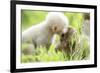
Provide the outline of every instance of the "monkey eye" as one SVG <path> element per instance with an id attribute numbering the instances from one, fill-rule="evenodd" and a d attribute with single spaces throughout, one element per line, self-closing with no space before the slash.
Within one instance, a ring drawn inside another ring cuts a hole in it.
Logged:
<path id="1" fill-rule="evenodd" d="M 54 27 L 54 30 L 57 30 L 57 27 Z"/>
<path id="2" fill-rule="evenodd" d="M 61 37 L 64 37 L 64 34 L 62 34 Z"/>

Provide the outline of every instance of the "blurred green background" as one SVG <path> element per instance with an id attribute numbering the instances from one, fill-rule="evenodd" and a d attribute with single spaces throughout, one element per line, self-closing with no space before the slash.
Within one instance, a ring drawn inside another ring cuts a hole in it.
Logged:
<path id="1" fill-rule="evenodd" d="M 65 16 L 69 19 L 69 26 L 70 26 L 74 27 L 77 31 L 79 36 L 80 36 L 80 39 L 82 39 L 81 46 L 81 48 L 79 48 L 80 50 L 79 52 L 73 55 L 65 55 L 61 52 L 55 52 L 54 48 L 55 49 L 53 45 L 50 46 L 49 51 L 47 51 L 44 49 L 42 49 L 46 47 L 40 47 L 39 50 L 39 54 L 37 55 L 26 55 L 22 54 L 21 61 L 22 63 L 35 62 L 41 62 L 56 61 L 63 61 L 76 60 L 89 59 L 90 50 L 89 46 L 88 42 L 89 44 L 89 42 L 85 36 L 86 35 L 82 34 L 82 29 L 84 18 L 85 13 L 68 12 L 67 12 L 63 12 Z M 26 30 L 28 28 L 39 23 L 40 23 L 45 20 L 45 18 L 48 13 L 47 11 L 42 11 L 26 10 L 21 10 L 21 19 L 22 31 Z M 22 51 L 23 49 L 23 43 L 22 45 Z"/>
<path id="2" fill-rule="evenodd" d="M 45 20 L 45 18 L 48 13 L 49 12 L 43 11 L 38 11 L 26 10 L 22 10 L 21 13 L 21 21 L 22 27 L 22 31 L 32 26 L 33 25 L 35 25 Z M 74 27 L 80 32 L 81 32 L 82 25 L 83 19 L 83 17 L 84 13 L 77 13 L 67 12 L 63 12 L 66 17 L 68 17 L 69 21 L 69 25 L 73 26 Z"/>

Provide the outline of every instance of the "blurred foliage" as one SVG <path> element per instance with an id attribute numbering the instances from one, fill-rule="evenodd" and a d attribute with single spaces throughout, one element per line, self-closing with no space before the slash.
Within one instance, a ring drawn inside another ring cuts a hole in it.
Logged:
<path id="1" fill-rule="evenodd" d="M 70 26 L 74 26 L 72 27 L 76 28 L 76 30 L 80 33 L 81 33 L 82 27 L 83 17 L 83 13 L 77 13 L 65 12 L 65 15 L 68 17 Z"/>
<path id="2" fill-rule="evenodd" d="M 74 52 L 70 54 L 69 53 L 65 53 L 61 51 L 55 51 L 55 43 L 51 44 L 51 46 L 50 46 L 48 51 L 46 47 L 42 47 L 41 45 L 41 47 L 37 47 L 36 49 L 36 53 L 32 55 L 26 55 L 22 54 L 21 61 L 22 59 L 22 63 L 38 62 L 44 62 L 59 61 L 63 61 L 78 60 L 85 60 L 89 59 L 90 50 L 89 45 L 89 41 L 88 43 L 87 37 L 86 37 L 82 35 L 81 37 L 80 35 L 81 40 L 80 41 L 80 47 L 79 45 L 75 51 L 74 49 Z M 23 47 L 22 49 L 24 49 Z"/>
<path id="3" fill-rule="evenodd" d="M 52 46 L 50 46 L 48 51 L 46 48 L 47 47 L 43 47 L 41 46 L 42 47 L 37 47 L 36 50 L 37 53 L 32 55 L 24 55 L 23 53 L 21 59 L 22 63 L 33 62 L 42 62 L 57 61 L 65 61 L 74 60 L 78 60 L 89 59 L 90 49 L 89 41 L 87 37 L 81 34 L 82 32 L 82 26 L 84 18 L 84 16 L 83 18 L 84 13 L 82 13 L 68 12 L 64 12 L 64 14 L 67 18 L 68 16 L 69 21 L 69 25 L 75 28 L 77 31 L 80 38 L 79 39 L 81 48 L 80 46 L 79 50 L 75 51 L 72 55 L 64 54 L 64 53 L 60 51 L 56 52 L 55 50 L 55 46 L 54 43 L 50 45 Z M 32 26 L 32 25 L 36 25 L 36 24 L 40 23 L 45 20 L 45 18 L 48 12 L 42 11 L 38 11 L 26 10 L 22 10 L 21 13 L 21 19 L 22 31 L 23 31 Z M 24 49 L 23 47 L 22 50 Z M 24 46 L 25 48 L 25 45 Z"/>
<path id="4" fill-rule="evenodd" d="M 22 10 L 21 13 L 21 20 L 22 30 L 24 30 L 31 26 L 39 23 L 43 21 L 44 20 L 47 13 L 48 12 L 40 11 L 36 11 L 26 10 Z"/>

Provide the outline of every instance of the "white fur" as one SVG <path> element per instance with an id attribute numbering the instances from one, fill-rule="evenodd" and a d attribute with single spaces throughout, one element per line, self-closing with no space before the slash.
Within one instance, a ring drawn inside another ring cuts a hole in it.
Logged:
<path id="1" fill-rule="evenodd" d="M 55 23 L 61 25 L 59 27 L 63 25 L 65 26 L 63 27 L 68 27 L 69 21 L 68 23 L 68 19 L 63 13 L 59 12 L 49 12 L 49 13 L 46 18 L 46 22 L 49 23 Z"/>
<path id="2" fill-rule="evenodd" d="M 66 28 L 67 30 L 68 22 L 67 16 L 66 18 L 63 13 L 57 12 L 49 12 L 45 20 L 46 21 L 44 21 L 39 24 L 33 26 L 26 30 L 22 33 L 22 41 L 25 42 L 30 39 L 31 41 L 32 39 L 32 43 L 33 42 L 38 46 L 42 45 L 45 46 L 49 44 L 50 44 L 52 38 L 54 34 L 55 34 L 57 33 L 52 34 L 52 31 L 49 30 L 49 28 L 54 26 L 57 25 L 60 29 L 62 26 L 62 33 L 64 30 L 64 33 Z"/>

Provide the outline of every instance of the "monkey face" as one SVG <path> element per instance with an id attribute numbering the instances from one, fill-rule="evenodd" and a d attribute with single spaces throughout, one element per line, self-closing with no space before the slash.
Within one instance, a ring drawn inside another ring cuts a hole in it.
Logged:
<path id="1" fill-rule="evenodd" d="M 61 36 L 61 40 L 69 39 L 72 35 L 76 32 L 74 28 L 68 27 L 67 32 L 62 33 Z"/>
<path id="2" fill-rule="evenodd" d="M 53 34 L 57 34 L 61 35 L 64 28 L 63 26 L 60 26 L 56 24 L 55 24 L 50 28 L 52 29 L 50 29 Z"/>
<path id="3" fill-rule="evenodd" d="M 66 16 L 62 13 L 58 12 L 52 12 L 48 13 L 48 14 L 46 18 L 46 23 L 47 23 L 49 27 L 51 32 L 54 34 L 59 34 L 63 33 L 64 29 L 66 28 L 67 30 L 68 24 L 68 20 Z"/>
<path id="4" fill-rule="evenodd" d="M 58 34 L 61 35 L 62 33 L 66 33 L 67 32 L 67 27 L 66 27 L 66 24 L 64 22 L 61 22 L 61 21 L 57 21 L 58 19 L 57 20 L 55 19 L 51 21 L 51 23 L 49 24 L 50 31 L 52 32 L 53 34 Z M 57 21 L 57 22 L 56 21 Z"/>

